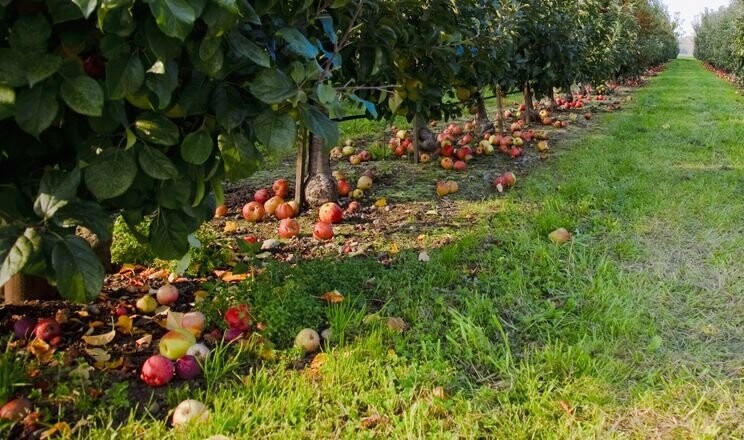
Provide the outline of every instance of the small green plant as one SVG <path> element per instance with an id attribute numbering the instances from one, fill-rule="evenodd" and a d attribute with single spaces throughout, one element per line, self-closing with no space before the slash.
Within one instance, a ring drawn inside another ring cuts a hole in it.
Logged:
<path id="1" fill-rule="evenodd" d="M 379 142 L 374 142 L 368 147 L 368 151 L 371 153 L 372 157 L 376 160 L 384 160 L 389 158 L 393 155 L 389 148 L 385 146 Z"/>
<path id="2" fill-rule="evenodd" d="M 202 365 L 203 374 L 207 384 L 207 393 L 214 391 L 216 386 L 232 376 L 236 379 L 239 379 L 238 372 L 244 363 L 245 350 L 241 343 L 218 343 L 209 354 Z"/>
<path id="3" fill-rule="evenodd" d="M 120 215 L 114 222 L 113 236 L 113 240 L 111 248 L 111 254 L 112 262 L 116 264 L 121 264 L 128 263 L 135 264 L 150 265 L 154 262 L 155 258 L 148 245 L 139 241 L 137 235 L 146 236 L 149 225 L 149 221 L 144 221 L 137 226 L 133 233 Z"/>
<path id="4" fill-rule="evenodd" d="M 16 389 L 25 385 L 28 385 L 26 376 L 22 367 L 23 363 L 9 348 L 9 345 L 6 345 L 6 349 L 4 353 L 0 354 L 0 402 L 4 402 L 14 395 Z"/>
<path id="5" fill-rule="evenodd" d="M 326 316 L 331 329 L 331 340 L 336 343 L 343 346 L 347 343 L 349 338 L 357 334 L 362 326 L 362 322 L 366 314 L 366 306 L 360 307 L 352 301 L 346 300 L 340 303 L 330 305 L 327 309 Z"/>

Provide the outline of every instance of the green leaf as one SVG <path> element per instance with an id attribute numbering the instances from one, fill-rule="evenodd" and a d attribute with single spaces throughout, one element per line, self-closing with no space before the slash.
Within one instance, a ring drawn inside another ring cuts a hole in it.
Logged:
<path id="1" fill-rule="evenodd" d="M 138 168 L 132 150 L 127 150 L 119 148 L 108 148 L 98 155 L 91 165 L 85 168 L 85 183 L 88 188 L 98 200 L 104 200 L 113 198 L 122 195 L 127 191 L 134 181 L 137 175 Z"/>
<path id="2" fill-rule="evenodd" d="M 16 95 L 14 89 L 10 87 L 0 85 L 0 120 L 13 116 L 15 113 L 15 109 Z"/>
<path id="3" fill-rule="evenodd" d="M 151 12 L 162 32 L 168 36 L 177 38 L 183 42 L 190 32 L 197 17 L 197 11 L 193 8 L 188 0 L 154 0 L 149 3 Z"/>
<path id="4" fill-rule="evenodd" d="M 84 18 L 81 9 L 69 0 L 46 0 L 46 4 L 49 14 L 52 18 L 53 25 L 81 19 Z"/>
<path id="5" fill-rule="evenodd" d="M 276 113 L 270 110 L 266 110 L 257 117 L 254 121 L 254 129 L 257 139 L 270 150 L 281 150 L 294 147 L 297 135 L 297 127 L 293 118 L 289 115 L 285 113 Z"/>
<path id="6" fill-rule="evenodd" d="M 149 232 L 149 240 L 151 248 L 155 255 L 164 259 L 180 259 L 189 249 L 188 235 L 191 232 L 183 218 L 184 214 L 179 211 L 164 208 L 160 208 L 156 216 L 150 225 Z"/>
<path id="7" fill-rule="evenodd" d="M 327 145 L 335 145 L 338 141 L 339 137 L 338 124 L 329 118 L 315 107 L 302 105 L 299 107 L 300 113 L 300 119 L 303 125 L 308 128 L 311 132 L 325 140 Z"/>
<path id="8" fill-rule="evenodd" d="M 106 87 L 108 91 L 107 99 L 121 99 L 137 91 L 141 86 L 145 79 L 145 73 L 143 65 L 138 54 L 134 53 L 130 55 L 121 53 L 109 60 L 106 66 Z"/>
<path id="9" fill-rule="evenodd" d="M 260 162 L 260 156 L 253 143 L 246 138 L 242 133 L 238 132 L 220 134 L 218 138 L 218 146 L 222 155 L 223 164 L 227 180 L 233 181 L 250 176 L 259 168 Z"/>
<path id="10" fill-rule="evenodd" d="M 147 145 L 142 145 L 138 157 L 140 166 L 145 173 L 155 179 L 164 180 L 175 179 L 178 175 L 178 170 L 169 158 L 161 151 Z"/>
<path id="11" fill-rule="evenodd" d="M 263 69 L 256 77 L 253 82 L 250 83 L 249 88 L 250 92 L 257 98 L 262 101 L 269 104 L 278 104 L 297 95 L 297 88 L 290 78 L 283 72 L 277 69 Z"/>
<path id="12" fill-rule="evenodd" d="M 170 180 L 164 181 L 158 191 L 157 198 L 159 204 L 163 207 L 178 210 L 191 205 L 190 199 L 192 194 L 191 181 L 185 177 L 177 180 Z"/>
<path id="13" fill-rule="evenodd" d="M 155 93 L 158 99 L 157 109 L 163 109 L 167 108 L 171 101 L 172 95 L 175 90 L 178 86 L 178 73 L 179 71 L 178 64 L 173 60 L 164 63 L 164 73 L 147 73 L 145 83 L 148 89 Z"/>
<path id="14" fill-rule="evenodd" d="M 23 228 L 13 225 L 0 226 L 0 285 L 4 284 L 14 275 L 20 272 L 29 261 L 35 253 L 39 252 L 41 248 L 41 238 L 33 228 Z"/>
<path id="15" fill-rule="evenodd" d="M 8 40 L 10 47 L 14 50 L 25 55 L 43 53 L 47 52 L 47 43 L 52 33 L 52 29 L 50 24 L 42 14 L 32 14 L 23 16 L 16 20 L 9 35 Z"/>
<path id="16" fill-rule="evenodd" d="M 234 53 L 240 60 L 249 61 L 261 67 L 270 68 L 270 58 L 267 52 L 252 41 L 242 35 L 238 29 L 235 29 L 228 34 L 228 42 Z"/>
<path id="17" fill-rule="evenodd" d="M 104 211 L 100 204 L 92 201 L 72 200 L 65 206 L 58 210 L 54 218 L 55 223 L 60 226 L 66 228 L 78 226 L 82 226 L 90 230 L 97 235 L 100 240 L 104 242 L 109 241 L 112 236 L 112 221 L 110 215 Z"/>
<path id="18" fill-rule="evenodd" d="M 51 125 L 54 120 L 59 109 L 57 99 L 57 88 L 52 82 L 48 82 L 30 89 L 24 89 L 18 95 L 16 101 L 16 112 L 15 119 L 21 129 L 38 138 L 39 134 Z"/>
<path id="19" fill-rule="evenodd" d="M 39 193 L 34 204 L 34 211 L 38 216 L 47 220 L 53 217 L 57 211 L 67 205 L 71 200 L 75 198 L 81 181 L 81 174 L 80 169 L 76 167 L 68 173 L 58 170 L 52 169 L 45 172 L 40 183 Z"/>
<path id="20" fill-rule="evenodd" d="M 104 94 L 102 89 L 98 82 L 91 78 L 86 76 L 80 76 L 64 82 L 61 87 L 60 94 L 64 101 L 71 109 L 80 114 L 91 116 L 101 116 L 103 112 L 104 100 Z"/>
<path id="21" fill-rule="evenodd" d="M 83 238 L 73 235 L 67 235 L 54 246 L 52 253 L 52 266 L 55 272 L 58 290 L 65 299 L 75 302 L 82 303 L 90 302 L 100 294 L 104 279 L 105 272 L 103 266 L 89 245 Z"/>
<path id="22" fill-rule="evenodd" d="M 137 26 L 132 11 L 135 1 L 133 0 L 117 0 L 113 2 L 107 1 L 98 9 L 97 17 L 98 19 L 98 27 L 104 34 L 115 35 L 122 37 L 129 37 L 135 30 Z"/>
<path id="23" fill-rule="evenodd" d="M 28 80 L 27 80 L 21 54 L 7 48 L 0 48 L 0 84 L 7 85 L 13 87 L 19 87 L 27 84 Z"/>
<path id="24" fill-rule="evenodd" d="M 336 95 L 336 90 L 332 85 L 324 83 L 318 83 L 316 90 L 316 94 L 318 98 L 318 102 L 325 105 L 336 101 L 337 93 Z"/>
<path id="25" fill-rule="evenodd" d="M 58 56 L 50 54 L 39 55 L 27 56 L 24 58 L 25 74 L 28 84 L 32 87 L 36 84 L 53 75 L 59 70 L 62 65 L 62 58 Z"/>
<path id="26" fill-rule="evenodd" d="M 181 91 L 178 103 L 184 112 L 186 116 L 190 116 L 198 114 L 202 114 L 206 112 L 214 86 L 210 79 L 204 75 L 198 72 L 193 72 L 191 79 L 187 85 Z"/>
<path id="27" fill-rule="evenodd" d="M 318 48 L 312 43 L 297 29 L 288 27 L 282 29 L 277 32 L 277 35 L 285 40 L 288 44 L 289 50 L 308 59 L 314 59 L 318 54 Z"/>
<path id="28" fill-rule="evenodd" d="M 141 113 L 135 122 L 135 130 L 140 137 L 147 142 L 159 145 L 170 146 L 178 144 L 180 137 L 179 127 L 164 115 L 151 112 Z"/>
<path id="29" fill-rule="evenodd" d="M 104 103 L 102 114 L 100 117 L 89 117 L 88 122 L 92 129 L 97 133 L 110 133 L 116 131 L 123 125 L 127 125 L 126 117 L 126 113 L 124 101 L 120 100 L 109 100 Z"/>
<path id="30" fill-rule="evenodd" d="M 10 223 L 23 216 L 19 207 L 19 203 L 25 202 L 22 194 L 16 186 L 11 184 L 0 184 L 0 225 L 6 223 Z"/>
<path id="31" fill-rule="evenodd" d="M 218 37 L 205 37 L 199 46 L 199 58 L 203 61 L 208 61 L 212 59 L 220 48 L 222 42 L 222 38 Z"/>
<path id="32" fill-rule="evenodd" d="M 180 56 L 182 49 L 182 42 L 176 38 L 170 37 L 164 34 L 160 29 L 154 19 L 150 17 L 147 20 L 145 24 L 145 35 L 149 49 L 151 50 L 155 57 L 161 60 L 169 60 L 177 58 Z"/>
<path id="33" fill-rule="evenodd" d="M 218 86 L 211 97 L 212 106 L 215 111 L 217 122 L 228 131 L 232 130 L 240 125 L 246 119 L 248 109 L 240 93 L 236 88 L 229 86 Z"/>
<path id="34" fill-rule="evenodd" d="M 199 129 L 201 130 L 186 135 L 181 146 L 180 153 L 183 160 L 194 165 L 200 165 L 206 162 L 211 155 L 214 147 L 213 141 L 208 131 L 204 129 Z"/>
<path id="35" fill-rule="evenodd" d="M 97 0 L 72 0 L 73 3 L 78 6 L 86 19 L 94 12 L 97 6 Z"/>

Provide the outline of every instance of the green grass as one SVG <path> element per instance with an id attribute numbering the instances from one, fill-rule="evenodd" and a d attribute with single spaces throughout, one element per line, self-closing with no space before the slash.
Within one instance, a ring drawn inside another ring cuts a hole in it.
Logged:
<path id="1" fill-rule="evenodd" d="M 238 438 L 315 438 L 694 439 L 743 438 L 744 296 L 744 117 L 742 100 L 731 86 L 714 77 L 693 60 L 679 59 L 637 94 L 624 112 L 598 116 L 601 128 L 561 144 L 552 162 L 531 172 L 507 198 L 488 197 L 477 201 L 458 200 L 459 222 L 468 214 L 476 215 L 445 246 L 427 249 L 431 261 L 418 262 L 418 252 L 403 252 L 390 267 L 369 258 L 300 263 L 291 268 L 269 270 L 252 284 L 229 292 L 237 299 L 249 300 L 260 314 L 263 307 L 275 310 L 264 317 L 271 327 L 272 312 L 286 311 L 276 332 L 278 349 L 286 348 L 296 328 L 331 326 L 344 337 L 325 349 L 326 361 L 311 368 L 298 366 L 294 351 L 233 378 L 225 375 L 206 392 L 196 393 L 213 411 L 210 421 L 176 432 L 161 421 L 131 417 L 122 427 L 113 427 L 105 411 L 95 414 L 87 426 L 76 431 L 81 438 L 187 438 L 205 438 L 216 433 Z M 309 300 L 333 288 L 345 293 L 348 303 L 342 306 L 309 305 Z M 574 233 L 573 241 L 563 246 L 552 245 L 545 235 L 561 225 Z M 386 317 L 400 317 L 411 326 L 403 334 L 386 328 Z M 174 394 L 168 403 L 174 406 L 182 395 Z M 230 366 L 230 359 L 221 359 L 219 365 Z"/>

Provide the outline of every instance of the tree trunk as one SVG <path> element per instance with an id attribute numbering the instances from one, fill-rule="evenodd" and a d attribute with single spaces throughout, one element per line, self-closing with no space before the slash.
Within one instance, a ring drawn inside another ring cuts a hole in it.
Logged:
<path id="1" fill-rule="evenodd" d="M 38 277 L 21 274 L 16 274 L 8 280 L 8 281 L 2 288 L 5 304 L 20 304 L 28 300 L 52 300 L 61 298 L 58 292 L 42 278 Z"/>
<path id="2" fill-rule="evenodd" d="M 306 128 L 301 128 L 297 145 L 296 165 L 295 190 L 294 200 L 301 209 L 304 197 L 304 185 L 305 179 L 308 173 L 308 132 Z"/>
<path id="3" fill-rule="evenodd" d="M 504 114 L 503 99 L 501 87 L 499 84 L 496 89 L 497 101 L 498 109 L 498 113 L 499 133 L 503 135 L 505 133 L 504 118 Z"/>
<path id="4" fill-rule="evenodd" d="M 329 153 L 325 150 L 325 143 L 324 139 L 310 133 L 309 138 L 309 170 L 307 180 L 305 181 L 304 192 L 305 202 L 312 207 L 316 207 L 328 202 L 338 202 L 337 183 L 331 172 Z"/>
<path id="5" fill-rule="evenodd" d="M 571 88 L 571 84 L 568 84 L 566 87 L 566 101 L 569 102 L 573 102 L 573 96 Z"/>
<path id="6" fill-rule="evenodd" d="M 484 98 L 480 91 L 475 93 L 476 107 L 477 107 L 475 131 L 479 136 L 477 137 L 482 137 L 484 133 L 488 132 L 493 130 L 493 125 L 488 118 L 487 111 Z"/>
<path id="7" fill-rule="evenodd" d="M 556 110 L 556 106 L 555 95 L 553 86 L 549 86 L 547 91 L 548 105 L 548 109 L 550 112 L 554 112 Z"/>
<path id="8" fill-rule="evenodd" d="M 417 153 L 423 152 L 433 153 L 437 151 L 439 145 L 435 135 L 428 127 L 424 118 L 420 114 L 416 114 L 412 122 L 413 124 L 412 130 L 414 134 L 413 138 L 414 146 L 414 160 L 418 161 Z"/>
<path id="9" fill-rule="evenodd" d="M 524 82 L 524 88 L 523 95 L 524 93 L 525 113 L 525 122 L 528 126 L 530 124 L 533 118 L 533 112 L 534 114 L 531 86 L 530 88 L 529 82 Z"/>

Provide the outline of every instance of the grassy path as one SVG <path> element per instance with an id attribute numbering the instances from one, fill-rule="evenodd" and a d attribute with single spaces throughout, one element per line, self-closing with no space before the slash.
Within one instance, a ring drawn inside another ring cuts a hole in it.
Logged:
<path id="1" fill-rule="evenodd" d="M 210 422 L 194 427 L 188 438 L 205 438 L 213 434 L 228 434 L 233 438 L 438 438 L 563 439 L 610 438 L 627 439 L 744 438 L 744 263 L 744 101 L 728 86 L 692 60 L 678 60 L 637 94 L 625 111 L 600 117 L 601 128 L 560 149 L 555 160 L 519 182 L 518 189 L 505 198 L 488 198 L 478 203 L 459 201 L 461 226 L 450 245 L 429 250 L 430 262 L 419 262 L 417 254 L 401 254 L 399 262 L 384 270 L 374 261 L 347 259 L 331 265 L 321 262 L 300 264 L 290 272 L 278 272 L 248 294 L 259 311 L 262 292 L 277 283 L 294 284 L 316 293 L 338 287 L 350 300 L 325 311 L 340 343 L 302 372 L 280 366 L 260 369 L 239 382 L 225 378 L 208 394 L 174 390 L 173 401 L 187 397 L 203 398 L 214 409 Z M 120 438 L 167 438 L 181 435 L 153 421 L 133 421 L 116 431 Z M 401 334 L 388 330 L 384 320 L 365 319 L 361 304 L 372 297 L 384 305 L 377 315 L 402 317 L 412 328 Z M 570 245 L 554 246 L 545 235 L 561 225 L 576 233 Z M 111 438 L 106 429 L 84 434 L 85 438 Z"/>

